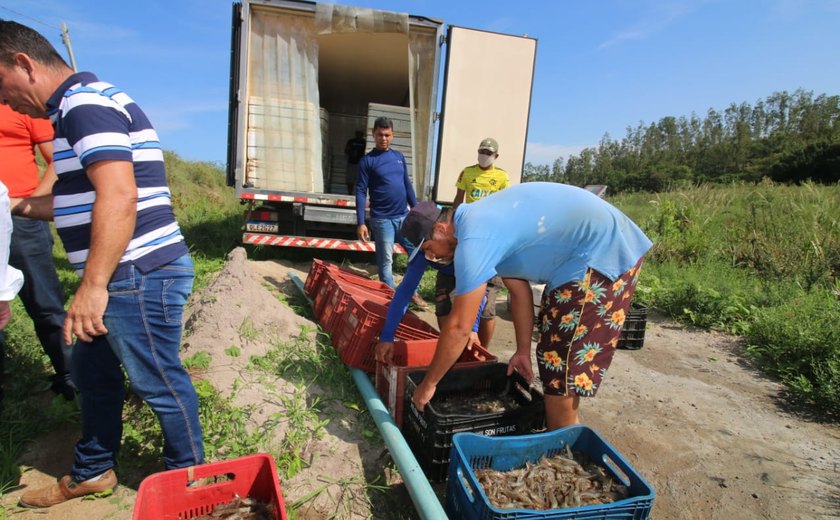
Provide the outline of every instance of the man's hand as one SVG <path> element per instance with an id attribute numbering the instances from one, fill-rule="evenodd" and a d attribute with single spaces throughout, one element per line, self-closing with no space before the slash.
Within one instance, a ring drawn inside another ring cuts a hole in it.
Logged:
<path id="1" fill-rule="evenodd" d="M 106 287 L 93 287 L 83 283 L 75 294 L 68 310 L 64 324 L 64 339 L 68 345 L 72 344 L 73 335 L 83 342 L 91 342 L 93 337 L 109 333 L 102 320 L 108 303 L 108 293 Z"/>
<path id="2" fill-rule="evenodd" d="M 471 332 L 470 337 L 466 344 L 466 350 L 472 350 L 476 346 L 480 347 L 482 346 L 477 332 Z M 479 359 L 482 361 L 484 359 Z"/>
<path id="3" fill-rule="evenodd" d="M 6 327 L 10 320 L 12 315 L 10 303 L 9 301 L 0 301 L 0 330 L 2 330 Z"/>
<path id="4" fill-rule="evenodd" d="M 436 385 L 428 384 L 425 378 L 416 389 L 412 397 L 412 401 L 416 407 L 420 412 L 424 411 L 426 405 L 434 395 L 436 391 Z"/>
<path id="5" fill-rule="evenodd" d="M 508 362 L 507 376 L 509 376 L 513 373 L 514 369 L 521 375 L 522 375 L 529 384 L 533 381 L 533 374 L 530 353 L 521 353 L 517 352 L 512 355 Z"/>
<path id="6" fill-rule="evenodd" d="M 394 342 L 381 341 L 376 344 L 375 349 L 375 360 L 384 363 L 389 364 L 389 365 L 393 363 L 393 352 Z"/>
<path id="7" fill-rule="evenodd" d="M 359 241 L 368 242 L 370 239 L 370 235 L 367 226 L 364 224 L 362 224 L 357 227 L 357 236 Z"/>

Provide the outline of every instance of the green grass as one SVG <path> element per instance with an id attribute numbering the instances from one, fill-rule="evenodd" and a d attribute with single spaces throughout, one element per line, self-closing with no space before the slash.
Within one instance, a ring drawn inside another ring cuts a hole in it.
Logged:
<path id="1" fill-rule="evenodd" d="M 840 343 L 836 339 L 840 314 L 840 185 L 824 186 L 812 185 L 786 186 L 765 182 L 756 185 L 702 186 L 670 193 L 651 194 L 639 193 L 618 196 L 610 201 L 633 217 L 655 242 L 643 268 L 637 299 L 685 323 L 743 335 L 748 343 L 748 352 L 765 372 L 786 384 L 798 402 L 829 416 L 840 416 Z"/>

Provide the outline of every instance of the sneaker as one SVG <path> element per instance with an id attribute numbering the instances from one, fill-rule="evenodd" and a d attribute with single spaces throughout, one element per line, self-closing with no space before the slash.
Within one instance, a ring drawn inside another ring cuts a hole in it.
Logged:
<path id="1" fill-rule="evenodd" d="M 414 293 L 411 302 L 418 307 L 422 309 L 427 309 L 428 305 L 425 301 L 419 294 L 420 293 Z"/>
<path id="2" fill-rule="evenodd" d="M 94 481 L 75 482 L 68 474 L 64 476 L 51 486 L 26 492 L 20 497 L 19 506 L 28 508 L 44 508 L 56 505 L 72 499 L 88 495 L 102 493 L 114 490 L 119 483 L 113 470 L 109 468 L 101 477 Z"/>

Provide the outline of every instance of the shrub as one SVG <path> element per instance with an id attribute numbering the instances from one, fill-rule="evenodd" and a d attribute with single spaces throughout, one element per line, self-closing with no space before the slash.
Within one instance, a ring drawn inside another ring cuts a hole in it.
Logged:
<path id="1" fill-rule="evenodd" d="M 796 294 L 783 304 L 758 310 L 753 324 L 746 335 L 749 353 L 761 363 L 762 369 L 779 378 L 791 388 L 793 392 L 802 398 L 812 402 L 822 409 L 836 413 L 840 410 L 840 326 L 840 298 L 831 291 L 821 289 Z"/>

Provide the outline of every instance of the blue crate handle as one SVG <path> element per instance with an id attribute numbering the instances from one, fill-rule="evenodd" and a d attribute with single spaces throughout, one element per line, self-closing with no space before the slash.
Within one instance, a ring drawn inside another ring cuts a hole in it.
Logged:
<path id="1" fill-rule="evenodd" d="M 464 470 L 461 464 L 459 462 L 456 472 L 457 482 L 461 487 L 465 493 L 465 496 L 469 499 L 471 503 L 474 503 L 476 499 L 474 493 L 473 484 L 464 473 Z"/>

